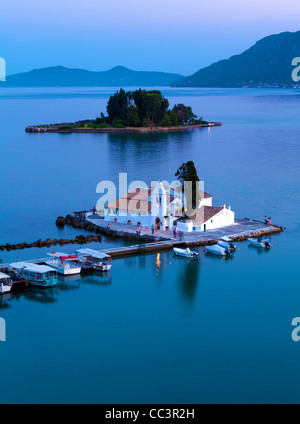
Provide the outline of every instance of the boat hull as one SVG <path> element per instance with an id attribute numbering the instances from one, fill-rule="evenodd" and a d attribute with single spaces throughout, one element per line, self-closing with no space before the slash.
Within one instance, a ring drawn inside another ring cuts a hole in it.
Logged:
<path id="1" fill-rule="evenodd" d="M 186 250 L 182 249 L 174 248 L 173 250 L 176 255 L 181 257 L 190 258 L 194 258 L 198 257 L 198 253 L 196 252 L 187 252 Z"/>
<path id="2" fill-rule="evenodd" d="M 63 276 L 70 276 L 77 275 L 81 273 L 81 268 L 66 269 L 56 268 L 53 267 L 54 270 L 59 274 Z"/>
<path id="3" fill-rule="evenodd" d="M 32 280 L 26 279 L 28 280 L 26 280 L 29 286 L 39 287 L 40 288 L 51 288 L 55 287 L 58 283 L 58 281 L 57 280 L 49 281 L 43 281 L 45 282 Z"/>
<path id="4" fill-rule="evenodd" d="M 3 295 L 11 292 L 12 287 L 4 284 L 1 284 L 0 287 L 0 295 Z"/>
<path id="5" fill-rule="evenodd" d="M 265 248 L 267 249 L 271 247 L 270 242 L 269 244 L 269 240 L 265 240 L 261 242 L 259 242 L 256 240 L 252 239 L 248 239 L 248 240 L 250 243 L 250 245 L 260 248 Z"/>
<path id="6" fill-rule="evenodd" d="M 214 245 L 216 246 L 207 246 L 206 249 L 206 253 L 208 253 L 215 256 L 226 257 L 230 256 L 229 252 L 227 251 L 222 247 L 218 245 Z"/>

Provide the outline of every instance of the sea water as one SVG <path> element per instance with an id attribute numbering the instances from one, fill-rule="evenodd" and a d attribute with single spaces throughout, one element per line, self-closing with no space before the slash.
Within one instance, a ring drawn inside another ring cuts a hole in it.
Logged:
<path id="1" fill-rule="evenodd" d="M 300 345 L 292 341 L 292 319 L 300 315 L 300 282 L 299 278 L 300 218 L 299 168 L 300 150 L 300 98 L 298 90 L 180 89 L 161 88 L 171 105 L 182 103 L 192 106 L 195 113 L 207 120 L 223 122 L 222 127 L 181 132 L 146 134 L 29 134 L 24 129 L 29 125 L 92 119 L 104 112 L 108 98 L 116 89 L 85 88 L 0 89 L 0 141 L 1 155 L 0 178 L 0 244 L 30 242 L 47 238 L 73 238 L 84 231 L 66 227 L 59 230 L 55 225 L 56 216 L 94 207 L 98 199 L 95 186 L 104 179 L 118 182 L 119 172 L 127 172 L 129 182 L 138 179 L 149 183 L 156 180 L 174 181 L 176 171 L 184 161 L 193 160 L 207 192 L 214 196 L 213 205 L 229 204 L 239 217 L 263 220 L 266 215 L 287 229 L 282 234 L 271 237 L 272 249 L 268 252 L 249 247 L 247 242 L 239 243 L 234 259 L 226 260 L 206 256 L 200 247 L 198 261 L 175 257 L 171 251 L 113 260 L 111 272 L 62 281 L 54 289 L 43 291 L 33 289 L 0 299 L 0 315 L 6 322 L 6 342 L 0 342 L 1 372 L 1 402 L 23 403 L 36 402 L 163 403 L 299 402 Z M 0 257 L 4 262 L 43 257 L 53 248 L 1 252 Z M 124 243 L 104 237 L 102 244 L 92 243 L 89 247 L 100 249 Z M 74 252 L 76 245 L 69 245 L 58 249 L 69 253 Z"/>

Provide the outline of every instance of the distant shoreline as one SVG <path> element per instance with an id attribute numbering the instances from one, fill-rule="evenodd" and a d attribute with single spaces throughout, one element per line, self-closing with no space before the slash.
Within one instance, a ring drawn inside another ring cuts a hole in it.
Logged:
<path id="1" fill-rule="evenodd" d="M 137 127 L 115 128 L 84 128 L 64 129 L 60 129 L 57 127 L 50 127 L 29 126 L 24 130 L 28 133 L 148 133 L 159 132 L 180 131 L 194 129 L 198 128 L 213 127 L 222 126 L 222 123 L 218 122 L 210 122 L 206 124 L 189 125 L 174 127 Z"/>

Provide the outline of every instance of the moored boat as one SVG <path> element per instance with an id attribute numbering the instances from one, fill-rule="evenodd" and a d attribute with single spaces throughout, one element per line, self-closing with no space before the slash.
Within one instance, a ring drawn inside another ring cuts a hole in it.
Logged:
<path id="1" fill-rule="evenodd" d="M 45 260 L 45 264 L 56 270 L 59 274 L 65 276 L 69 276 L 76 275 L 81 273 L 81 268 L 80 266 L 75 264 L 75 260 L 79 259 L 78 258 L 77 256 L 73 255 L 68 255 L 63 253 L 58 252 L 54 252 L 46 254 L 53 259 Z"/>
<path id="2" fill-rule="evenodd" d="M 101 271 L 106 272 L 110 270 L 112 265 L 111 264 L 112 260 L 110 256 L 104 253 L 90 249 L 80 249 L 76 251 L 76 253 L 78 255 L 78 259 L 79 263 L 87 264 L 87 265 L 91 266 L 91 268 L 97 271 Z"/>
<path id="3" fill-rule="evenodd" d="M 58 282 L 56 271 L 52 268 L 48 266 L 44 265 L 38 265 L 27 262 L 15 262 L 17 263 L 12 263 L 8 266 L 8 270 L 13 272 L 21 278 L 25 280 L 30 285 L 38 287 L 47 288 L 56 286 Z"/>
<path id="4" fill-rule="evenodd" d="M 271 248 L 271 244 L 268 238 L 264 240 L 260 238 L 256 239 L 250 238 L 247 240 L 251 243 L 249 244 L 256 247 L 269 249 Z"/>
<path id="5" fill-rule="evenodd" d="M 206 253 L 207 253 L 218 256 L 226 257 L 230 257 L 232 256 L 232 252 L 217 244 L 218 245 L 206 246 Z"/>
<path id="6" fill-rule="evenodd" d="M 190 258 L 196 258 L 198 257 L 198 253 L 194 251 L 191 251 L 188 247 L 187 249 L 173 248 L 174 253 L 179 256 Z"/>
<path id="7" fill-rule="evenodd" d="M 221 239 L 222 240 L 219 240 L 217 244 L 225 249 L 229 251 L 234 252 L 236 251 L 236 247 L 233 243 L 225 241 Z"/>
<path id="8" fill-rule="evenodd" d="M 0 273 L 0 295 L 3 295 L 11 292 L 12 286 L 12 280 L 10 276 L 1 272 Z"/>

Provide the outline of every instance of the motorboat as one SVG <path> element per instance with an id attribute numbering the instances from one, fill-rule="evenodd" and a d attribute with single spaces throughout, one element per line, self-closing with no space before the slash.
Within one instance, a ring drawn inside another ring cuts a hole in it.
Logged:
<path id="1" fill-rule="evenodd" d="M 78 257 L 78 264 L 82 263 L 89 266 L 94 270 L 106 272 L 110 270 L 112 265 L 111 264 L 112 260 L 110 256 L 104 253 L 90 249 L 86 248 L 88 249 L 80 249 L 76 251 L 76 253 Z"/>
<path id="2" fill-rule="evenodd" d="M 271 244 L 269 240 L 270 239 L 264 239 L 264 240 L 260 238 L 256 239 L 250 238 L 247 240 L 251 243 L 249 244 L 256 247 L 269 249 L 271 248 Z"/>
<path id="3" fill-rule="evenodd" d="M 217 244 L 225 249 L 229 251 L 234 252 L 236 251 L 236 247 L 237 246 L 233 245 L 233 243 L 226 241 L 222 240 L 219 240 Z"/>
<path id="4" fill-rule="evenodd" d="M 65 276 L 69 276 L 76 275 L 81 273 L 81 267 L 77 264 L 74 262 L 79 259 L 78 258 L 77 256 L 73 255 L 68 255 L 63 253 L 57 252 L 53 252 L 46 255 L 52 258 L 46 261 L 45 260 L 45 264 L 56 270 L 59 274 Z"/>
<path id="5" fill-rule="evenodd" d="M 194 258 L 198 257 L 198 253 L 194 251 L 191 251 L 188 247 L 187 249 L 173 248 L 174 253 L 179 256 L 190 258 Z"/>
<path id="6" fill-rule="evenodd" d="M 8 275 L 4 273 L 0 272 L 0 295 L 4 295 L 11 292 L 12 286 L 12 278 Z"/>
<path id="7" fill-rule="evenodd" d="M 217 244 L 218 245 L 206 246 L 206 253 L 207 253 L 218 256 L 227 257 L 231 257 L 233 254 L 230 250 L 226 249 L 223 247 Z"/>
<path id="8" fill-rule="evenodd" d="M 27 282 L 30 285 L 37 287 L 47 288 L 56 286 L 58 282 L 57 275 L 56 271 L 51 267 L 44 265 L 39 265 L 28 262 L 18 262 L 12 263 L 8 266 L 9 273 L 11 271 L 16 275 Z"/>

